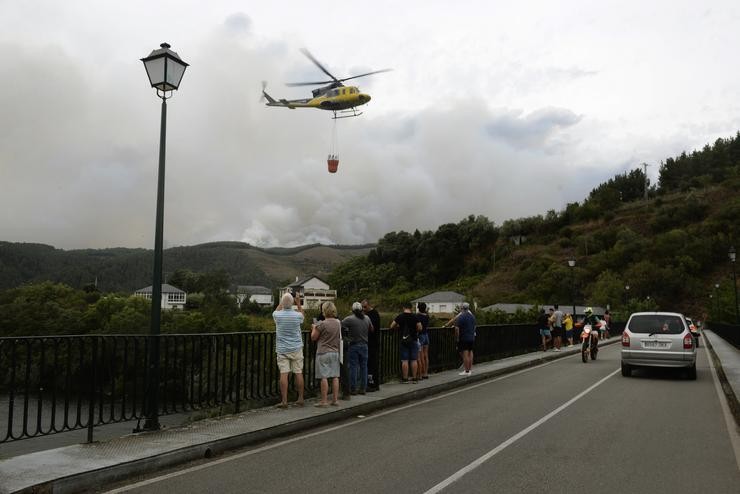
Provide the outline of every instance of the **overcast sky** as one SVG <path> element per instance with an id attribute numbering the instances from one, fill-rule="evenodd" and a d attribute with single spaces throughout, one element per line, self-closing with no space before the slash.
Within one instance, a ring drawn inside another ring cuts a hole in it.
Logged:
<path id="1" fill-rule="evenodd" d="M 173 246 L 235 239 L 262 246 L 290 246 L 316 242 L 349 244 L 373 242 L 391 230 L 433 229 L 471 214 L 486 216 L 500 225 L 504 220 L 544 213 L 583 199 L 597 184 L 647 161 L 653 182 L 661 160 L 735 134 L 740 127 L 740 28 L 740 1 L 724 1 L 371 1 L 208 1 L 0 0 L 0 241 L 47 243 L 62 248 L 153 247 L 160 113 L 160 105 L 140 60 L 165 41 L 190 65 L 168 106 L 164 245 Z M 299 52 L 305 46 L 338 77 L 385 68 L 394 70 L 355 81 L 372 98 L 361 117 L 337 121 L 339 173 L 329 175 L 326 163 L 334 123 L 325 110 L 268 108 L 259 99 L 262 79 L 273 97 L 300 98 L 310 95 L 308 88 L 287 88 L 283 82 L 322 79 L 324 75 Z"/>

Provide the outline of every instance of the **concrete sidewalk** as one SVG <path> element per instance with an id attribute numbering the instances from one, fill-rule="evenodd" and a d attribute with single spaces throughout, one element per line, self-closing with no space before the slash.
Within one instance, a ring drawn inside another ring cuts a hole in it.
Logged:
<path id="1" fill-rule="evenodd" d="M 308 400 L 305 407 L 294 407 L 284 410 L 273 408 L 256 409 L 230 416 L 196 422 L 189 425 L 155 432 L 134 434 L 102 442 L 75 445 L 27 454 L 0 461 L 0 494 L 24 492 L 77 492 L 102 488 L 114 482 L 138 475 L 159 471 L 165 468 L 302 431 L 440 393 L 499 375 L 506 374 L 578 353 L 578 347 L 574 346 L 561 352 L 535 352 L 475 365 L 471 376 L 459 376 L 457 370 L 438 373 L 417 384 L 388 383 L 378 392 L 352 396 L 351 400 L 340 402 L 340 407 L 318 408 L 313 406 L 318 400 Z M 602 344 L 618 343 L 621 338 L 615 337 Z"/>

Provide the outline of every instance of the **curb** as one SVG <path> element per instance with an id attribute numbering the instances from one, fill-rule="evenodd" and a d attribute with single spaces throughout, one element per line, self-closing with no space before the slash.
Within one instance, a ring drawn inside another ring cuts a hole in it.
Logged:
<path id="1" fill-rule="evenodd" d="M 158 471 L 201 459 L 207 459 L 219 454 L 312 429 L 359 415 L 363 415 L 442 393 L 474 383 L 533 367 L 579 353 L 579 348 L 556 353 L 547 353 L 538 358 L 503 368 L 472 375 L 468 377 L 365 403 L 349 406 L 317 416 L 297 420 L 276 426 L 232 436 L 182 448 L 166 453 L 145 457 L 132 461 L 72 475 L 33 485 L 14 491 L 6 491 L 0 487 L 0 494 L 60 494 L 98 491 L 102 486 Z M 612 341 L 602 342 L 600 346 L 613 344 L 621 340 L 613 337 Z"/>

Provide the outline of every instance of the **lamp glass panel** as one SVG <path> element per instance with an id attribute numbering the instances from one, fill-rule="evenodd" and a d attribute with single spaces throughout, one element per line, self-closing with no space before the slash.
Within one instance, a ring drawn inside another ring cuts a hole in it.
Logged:
<path id="1" fill-rule="evenodd" d="M 145 62 L 145 67 L 152 87 L 157 87 L 161 89 L 161 85 L 164 79 L 165 57 L 161 57 L 159 58 L 153 59 Z"/>
<path id="2" fill-rule="evenodd" d="M 184 73 L 186 66 L 171 59 L 167 59 L 167 80 L 166 82 L 170 89 L 176 89 L 178 88 Z"/>

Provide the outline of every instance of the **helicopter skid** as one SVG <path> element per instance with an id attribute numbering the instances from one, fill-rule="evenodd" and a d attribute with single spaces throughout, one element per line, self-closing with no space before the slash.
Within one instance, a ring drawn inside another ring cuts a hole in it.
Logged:
<path id="1" fill-rule="evenodd" d="M 358 112 L 354 109 L 349 110 L 339 111 L 334 111 L 334 114 L 333 119 L 337 120 L 335 119 L 351 118 L 359 116 L 363 114 L 363 112 Z"/>

